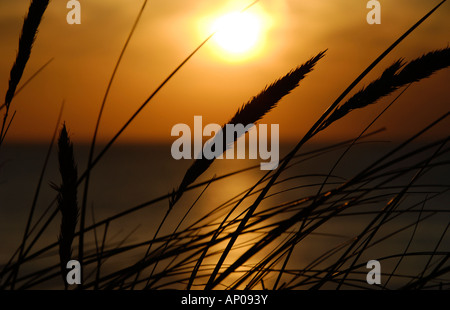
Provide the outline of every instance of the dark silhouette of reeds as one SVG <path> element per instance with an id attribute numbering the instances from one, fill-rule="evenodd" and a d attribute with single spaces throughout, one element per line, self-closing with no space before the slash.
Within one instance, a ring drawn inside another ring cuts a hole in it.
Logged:
<path id="1" fill-rule="evenodd" d="M 303 64 L 292 70 L 284 76 L 265 88 L 248 102 L 240 107 L 228 123 L 222 126 L 222 132 L 221 136 L 225 137 L 224 129 L 227 124 L 234 125 L 239 124 L 246 126 L 250 124 L 254 124 L 259 121 L 262 117 L 276 107 L 280 100 L 298 86 L 301 80 L 305 78 L 307 74 L 311 72 L 318 61 L 324 56 L 326 51 L 323 51 L 318 54 L 307 61 Z M 171 207 L 180 199 L 185 189 L 190 185 L 211 166 L 214 160 L 202 157 L 196 160 L 187 171 L 178 189 L 173 191 L 172 196 L 169 202 Z M 223 152 L 231 146 L 226 144 L 227 139 L 224 138 Z M 236 141 L 239 137 L 235 136 L 232 141 Z"/>
<path id="2" fill-rule="evenodd" d="M 365 264 L 360 259 L 369 249 L 411 228 L 418 232 L 419 224 L 434 215 L 446 214 L 442 210 L 425 208 L 424 204 L 450 191 L 447 184 L 428 185 L 416 184 L 425 172 L 449 166 L 449 136 L 413 148 L 405 153 L 406 147 L 450 116 L 448 112 L 352 177 L 344 179 L 330 173 L 313 175 L 334 179 L 330 182 L 291 185 L 290 181 L 311 175 L 296 175 L 277 181 L 279 175 L 299 163 L 306 162 L 339 147 L 349 148 L 356 145 L 355 140 L 306 153 L 297 154 L 301 146 L 317 133 L 356 109 L 364 108 L 402 87 L 426 78 L 449 64 L 448 48 L 428 53 L 408 63 L 399 60 L 385 70 L 381 76 L 340 105 L 349 93 L 382 59 L 441 5 L 442 1 L 376 59 L 337 99 L 286 157 L 276 171 L 268 173 L 254 185 L 220 205 L 211 207 L 201 218 L 182 229 L 181 224 L 193 207 L 189 208 L 173 232 L 157 237 L 159 229 L 152 238 L 124 243 L 126 238 L 116 246 L 107 244 L 106 232 L 117 220 L 169 198 L 170 207 L 161 223 L 161 227 L 171 209 L 184 192 L 235 176 L 251 168 L 241 170 L 200 183 L 193 184 L 208 168 L 214 160 L 196 160 L 186 173 L 178 190 L 122 211 L 98 222 L 93 218 L 93 225 L 76 230 L 78 214 L 77 189 L 84 177 L 78 179 L 72 144 L 64 126 L 60 133 L 58 155 L 62 183 L 58 190 L 56 211 L 42 216 L 30 231 L 39 230 L 26 249 L 24 240 L 17 263 L 5 265 L 0 274 L 0 289 L 16 285 L 21 289 L 34 288 L 48 281 L 62 276 L 65 284 L 65 265 L 72 255 L 72 245 L 75 237 L 94 231 L 96 251 L 86 251 L 82 269 L 91 268 L 94 278 L 86 277 L 85 289 L 133 289 L 143 283 L 145 289 L 200 286 L 209 290 L 222 285 L 230 289 L 268 287 L 274 274 L 279 274 L 273 287 L 280 289 L 319 288 L 329 285 L 368 289 L 357 277 Z M 388 275 L 390 279 L 406 278 L 410 281 L 403 288 L 435 288 L 433 281 L 440 281 L 441 287 L 450 283 L 444 276 L 450 271 L 448 264 L 449 252 L 441 246 L 450 225 L 446 226 L 433 250 L 412 252 L 408 251 L 414 234 L 399 254 L 380 255 L 379 261 L 397 261 L 396 268 Z M 373 219 L 354 235 L 344 236 L 331 232 L 332 236 L 346 239 L 311 261 L 308 265 L 288 269 L 289 257 L 295 246 L 322 228 L 329 221 L 342 216 L 352 217 L 360 215 L 369 216 Z M 258 121 L 276 106 L 280 99 L 294 89 L 322 56 L 322 52 L 269 86 L 241 107 L 228 123 L 247 125 Z M 209 38 L 175 69 L 172 73 L 143 104 L 95 159 L 90 155 L 87 171 L 91 170 L 102 156 L 151 99 Z M 326 192 L 309 195 L 300 194 L 281 203 L 271 202 L 264 208 L 257 208 L 265 198 L 306 187 L 321 187 L 327 185 Z M 62 218 L 58 241 L 30 251 L 59 212 Z M 59 259 L 49 266 L 26 272 L 18 278 L 18 267 L 53 252 L 59 245 Z M 132 251 L 145 251 L 144 258 L 131 265 L 100 269 L 109 258 L 116 258 L 123 254 L 138 254 Z M 426 257 L 428 261 L 416 276 L 400 274 L 396 269 L 409 257 L 415 258 Z M 401 215 L 407 219 L 418 210 L 420 215 L 387 235 L 378 236 L 380 231 Z M 99 248 L 95 228 L 105 225 L 103 240 Z M 394 181 L 416 171 L 414 179 L 399 184 Z M 242 247 L 248 247 L 236 257 L 231 258 L 228 253 Z M 139 275 L 149 267 L 153 267 L 150 275 L 141 279 Z M 416 198 L 410 206 L 407 197 L 422 194 L 424 199 Z M 237 207 L 256 196 L 249 207 Z M 263 253 L 255 264 L 250 264 L 249 259 Z M 369 204 L 382 205 L 382 209 L 366 208 Z M 233 273 L 238 277 L 230 282 L 228 276 Z M 242 237 L 251 243 L 240 242 Z M 46 222 L 39 226 L 42 218 Z"/>
<path id="3" fill-rule="evenodd" d="M 33 80 L 51 63 L 54 59 L 55 58 L 52 58 L 40 67 L 25 81 L 23 83 L 19 88 L 17 88 L 14 94 L 14 96 L 16 96 Z M 4 109 L 5 107 L 5 103 L 3 103 L 0 107 L 0 111 Z"/>
<path id="4" fill-rule="evenodd" d="M 0 110 L 5 106 L 5 111 L 0 132 L 0 147 L 15 116 L 15 112 L 9 121 L 8 119 L 10 105 L 24 71 L 26 65 L 30 57 L 32 46 L 34 42 L 40 22 L 50 0 L 33 0 L 30 4 L 28 11 L 23 24 L 21 34 L 19 38 L 19 46 L 15 61 L 11 69 L 8 87 L 3 105 L 1 106 Z M 14 289 L 14 283 L 17 276 L 20 265 L 18 262 L 16 270 L 13 276 L 12 287 Z M 22 246 L 17 260 L 21 261 L 22 257 Z"/>
<path id="5" fill-rule="evenodd" d="M 272 110 L 283 97 L 291 92 L 308 73 L 312 71 L 315 65 L 324 55 L 326 51 L 323 51 L 300 66 L 291 71 L 284 76 L 265 88 L 256 96 L 237 110 L 236 114 L 232 118 L 227 124 L 233 125 L 240 124 L 246 126 L 250 124 L 254 124 L 258 121 L 266 114 Z M 179 188 L 173 191 L 169 199 L 169 207 L 163 219 L 157 229 L 154 235 L 153 240 L 158 236 L 160 230 L 164 224 L 173 207 L 183 194 L 187 187 L 191 184 L 210 167 L 215 159 L 202 158 L 195 160 L 191 167 L 187 170 Z M 222 153 L 230 146 L 225 138 L 224 129 L 226 125 L 223 125 L 221 131 L 214 138 L 220 137 L 224 138 L 221 142 L 223 142 Z M 144 261 L 149 253 L 154 242 L 151 242 L 144 256 Z M 141 272 L 137 271 L 135 282 L 137 282 Z M 237 140 L 240 136 L 234 136 L 233 141 Z"/>
<path id="6" fill-rule="evenodd" d="M 140 20 L 145 8 L 147 4 L 147 0 L 144 0 L 140 10 L 136 18 L 132 28 L 122 49 L 112 73 L 107 86 L 102 102 L 98 116 L 89 152 L 88 162 L 85 177 L 84 189 L 82 199 L 80 221 L 80 240 L 78 248 L 79 256 L 78 258 L 81 264 L 83 263 L 84 251 L 84 234 L 85 218 L 88 195 L 88 192 L 90 180 L 90 171 L 92 164 L 95 148 L 98 133 L 103 113 L 110 90 L 118 69 L 129 43 Z"/>
<path id="7" fill-rule="evenodd" d="M 321 130 L 325 129 L 332 123 L 343 117 L 353 110 L 362 108 L 375 103 L 382 98 L 389 95 L 396 90 L 411 83 L 417 82 L 430 76 L 437 71 L 446 68 L 450 65 L 450 48 L 446 48 L 430 52 L 405 64 L 401 58 L 392 65 L 386 69 L 380 77 L 359 91 L 343 104 L 334 110 L 333 112 L 323 124 Z"/>
<path id="8" fill-rule="evenodd" d="M 19 40 L 19 46 L 15 61 L 10 72 L 10 76 L 8 88 L 5 96 L 4 105 L 6 108 L 0 138 L 0 142 L 3 140 L 5 127 L 7 122 L 8 112 L 17 87 L 23 74 L 26 65 L 30 57 L 33 44 L 35 40 L 42 17 L 48 5 L 49 0 L 32 0 L 27 15 L 24 20 L 21 34 Z"/>
<path id="9" fill-rule="evenodd" d="M 65 124 L 64 124 L 59 136 L 58 145 L 58 151 L 59 169 L 62 181 L 61 185 L 58 187 L 54 186 L 58 191 L 58 195 L 57 200 L 58 208 L 61 214 L 61 223 L 60 234 L 58 238 L 59 246 L 59 252 L 61 272 L 65 285 L 67 285 L 66 280 L 66 275 L 67 271 L 66 266 L 67 262 L 71 260 L 72 254 L 72 244 L 74 239 L 78 216 L 77 187 L 77 178 L 78 180 L 77 167 L 74 158 L 73 145 L 69 138 Z"/>

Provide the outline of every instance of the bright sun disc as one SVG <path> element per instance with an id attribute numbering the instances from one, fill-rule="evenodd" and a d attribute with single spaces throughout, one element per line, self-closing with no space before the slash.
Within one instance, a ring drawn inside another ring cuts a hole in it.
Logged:
<path id="1" fill-rule="evenodd" d="M 235 54 L 241 54 L 250 51 L 257 44 L 261 34 L 262 22 L 257 16 L 248 12 L 234 12 L 226 15 L 218 19 L 214 24 L 214 29 L 216 32 L 214 36 L 215 42 L 222 48 L 228 52 Z"/>

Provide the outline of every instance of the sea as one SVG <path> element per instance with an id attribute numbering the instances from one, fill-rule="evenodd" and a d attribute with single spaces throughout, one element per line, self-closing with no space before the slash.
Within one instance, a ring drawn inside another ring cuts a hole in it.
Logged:
<path id="1" fill-rule="evenodd" d="M 369 260 L 381 260 L 382 281 L 386 281 L 393 270 L 399 275 L 390 280 L 390 288 L 397 288 L 422 272 L 430 255 L 419 254 L 432 251 L 443 252 L 450 250 L 450 238 L 446 228 L 450 221 L 449 204 L 450 169 L 448 152 L 430 160 L 431 168 L 421 169 L 420 163 L 436 152 L 437 147 L 421 152 L 417 152 L 424 144 L 410 144 L 382 162 L 392 163 L 372 174 L 374 180 L 360 185 L 364 188 L 377 185 L 381 188 L 370 194 L 371 200 L 347 211 L 350 215 L 331 218 L 298 243 L 289 260 L 288 269 L 300 270 L 329 250 L 355 238 L 377 216 L 373 211 L 381 211 L 408 184 L 408 194 L 402 198 L 396 211 L 409 209 L 413 211 L 392 213 L 387 222 L 374 236 L 375 245 L 359 258 L 360 265 Z M 178 187 L 193 160 L 176 160 L 172 158 L 170 144 L 118 144 L 109 149 L 93 169 L 87 194 L 86 225 L 91 224 L 160 198 L 157 202 L 148 205 L 110 223 L 107 233 L 107 247 L 138 243 L 153 237 L 169 207 L 169 199 L 165 196 Z M 33 144 L 5 143 L 0 150 L 0 267 L 5 265 L 21 244 L 32 204 L 37 194 L 36 205 L 31 226 L 38 225 L 32 232 L 33 237 L 55 208 L 56 187 L 61 183 L 57 157 L 57 144 L 52 148 L 47 165 L 44 169 L 46 155 L 49 149 L 49 144 Z M 331 173 L 322 191 L 333 189 L 343 184 L 397 147 L 396 143 L 384 141 L 365 141 L 350 147 L 338 143 L 313 143 L 302 148 L 287 170 L 281 174 L 276 184 L 258 209 L 264 210 L 316 194 L 338 159 L 341 158 Z M 169 235 L 179 224 L 178 231 L 195 223 L 220 206 L 225 206 L 213 215 L 210 221 L 218 224 L 232 206 L 228 202 L 252 187 L 268 172 L 259 169 L 260 159 L 217 159 L 197 181 L 206 183 L 191 191 L 186 192 L 169 215 L 157 236 Z M 32 253 L 58 240 L 61 215 L 57 215 L 28 253 Z M 55 262 L 58 253 L 55 248 L 24 265 L 20 275 L 26 275 Z M 109 261 L 102 272 L 128 266 L 142 257 L 143 248 L 123 258 Z M 75 145 L 74 150 L 79 176 L 86 170 L 89 145 Z M 347 288 L 354 288 L 365 284 L 368 269 L 361 267 L 349 280 Z M 101 239 L 105 228 L 103 224 L 87 239 L 86 248 L 93 254 Z M 230 259 L 239 257 L 261 236 L 261 232 L 242 242 L 242 247 L 237 247 Z M 63 289 L 59 276 L 35 285 L 28 288 Z M 280 147 L 280 157 L 286 156 L 296 143 L 283 143 Z M 78 201 L 81 205 L 84 189 L 83 182 L 78 188 Z M 443 256 L 436 255 L 431 258 L 430 268 L 436 265 Z M 253 195 L 247 198 L 242 211 L 257 198 Z M 416 253 L 405 257 L 396 269 L 400 253 Z M 437 282 L 435 287 L 449 282 L 447 277 Z M 249 266 L 255 265 L 262 255 L 248 262 Z M 42 186 L 38 189 L 38 183 L 43 170 Z M 96 155 L 103 148 L 100 144 L 96 149 Z M 398 177 L 388 181 L 395 172 Z M 319 266 L 329 266 L 330 260 Z M 275 217 L 269 224 L 277 223 Z M 211 264 L 218 260 L 211 257 Z"/>

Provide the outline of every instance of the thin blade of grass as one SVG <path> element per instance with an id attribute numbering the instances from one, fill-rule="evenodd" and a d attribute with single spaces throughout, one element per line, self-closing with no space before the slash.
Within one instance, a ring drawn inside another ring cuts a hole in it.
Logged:
<path id="1" fill-rule="evenodd" d="M 91 170 L 89 168 L 92 164 L 95 148 L 96 141 L 101 120 L 108 96 L 113 82 L 122 59 L 130 41 L 138 24 L 147 3 L 147 0 L 144 1 L 125 43 L 117 60 L 103 98 L 96 124 L 89 152 L 88 161 L 84 186 L 84 190 L 83 194 L 81 211 L 80 226 L 79 258 L 80 263 L 81 265 L 83 261 L 84 245 L 84 235 L 85 215 L 88 195 L 88 191 L 90 178 L 90 174 Z"/>

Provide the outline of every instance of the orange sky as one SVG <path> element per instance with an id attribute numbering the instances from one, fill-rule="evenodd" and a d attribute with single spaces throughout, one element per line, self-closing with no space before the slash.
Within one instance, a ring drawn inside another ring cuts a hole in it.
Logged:
<path id="1" fill-rule="evenodd" d="M 209 41 L 164 88 L 129 127 L 119 141 L 147 142 L 158 141 L 171 142 L 170 129 L 177 123 L 193 124 L 193 115 L 202 115 L 205 123 L 225 123 L 243 103 L 259 92 L 262 88 L 320 51 L 329 48 L 327 55 L 297 89 L 284 99 L 261 123 L 280 123 L 280 139 L 295 140 L 300 138 L 337 96 L 385 49 L 439 1 L 403 0 L 382 1 L 382 25 L 368 25 L 366 21 L 366 1 L 358 0 L 262 0 L 250 10 L 266 16 L 269 21 L 259 52 L 240 61 L 227 61 L 214 43 Z M 63 118 L 69 127 L 75 143 L 91 139 L 102 98 L 115 63 L 143 1 L 81 1 L 82 13 L 82 25 L 67 25 L 66 20 L 66 0 L 50 2 L 22 82 L 53 56 L 55 60 L 21 93 L 13 100 L 12 107 L 17 113 L 6 141 L 48 141 L 54 128 L 61 102 L 66 101 Z M 112 88 L 101 125 L 99 138 L 104 141 L 112 137 L 131 115 L 173 69 L 210 34 L 209 23 L 224 14 L 244 8 L 252 1 L 158 0 L 149 2 L 123 60 Z M 443 70 L 430 78 L 411 87 L 400 100 L 373 128 L 388 127 L 389 138 L 409 136 L 449 109 L 448 89 L 450 70 Z M 450 15 L 450 3 L 445 3 L 437 12 L 399 46 L 364 82 L 370 81 L 395 60 L 403 56 L 408 60 L 434 49 L 446 47 L 449 43 Z M 28 0 L 0 1 L 0 94 L 4 95 L 7 88 L 10 68 L 14 60 L 24 15 L 29 5 Z M 390 101 L 388 97 L 377 105 L 361 111 L 356 111 L 322 134 L 322 138 L 333 139 L 354 136 Z M 449 121 L 441 126 L 440 132 L 448 133 Z"/>

